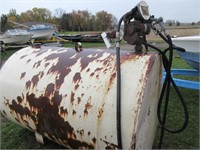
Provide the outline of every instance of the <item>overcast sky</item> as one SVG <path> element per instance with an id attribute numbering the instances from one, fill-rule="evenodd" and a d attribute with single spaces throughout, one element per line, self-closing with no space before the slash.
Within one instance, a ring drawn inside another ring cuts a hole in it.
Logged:
<path id="1" fill-rule="evenodd" d="M 71 12 L 73 10 L 87 10 L 93 14 L 94 14 L 99 11 L 104 10 L 112 14 L 118 18 L 118 19 L 125 13 L 133 8 L 136 4 L 140 2 L 140 0 L 0 0 L 0 13 L 3 14 L 8 14 L 10 9 L 14 8 L 17 12 L 17 14 L 19 14 L 28 10 L 30 10 L 35 7 L 41 8 L 45 8 L 49 9 L 53 14 L 55 10 L 55 9 L 60 8 L 64 9 L 67 13 Z M 172 20 L 177 20 L 180 22 L 195 22 L 200 21 L 200 0 L 146 0 L 146 1 L 149 6 L 151 15 L 153 15 L 156 17 L 160 17 L 160 16 L 164 18 L 164 21 L 171 19 Z"/>

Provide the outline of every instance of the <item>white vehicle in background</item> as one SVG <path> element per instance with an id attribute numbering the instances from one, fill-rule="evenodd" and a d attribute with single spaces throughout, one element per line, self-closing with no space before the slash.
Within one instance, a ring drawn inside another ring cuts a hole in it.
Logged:
<path id="1" fill-rule="evenodd" d="M 32 39 L 37 40 L 49 40 L 51 38 L 55 31 L 55 29 L 52 25 L 36 24 L 34 25 L 32 25 L 27 31 L 32 34 L 33 34 Z"/>
<path id="2" fill-rule="evenodd" d="M 200 34 L 195 36 L 190 36 L 180 37 L 172 38 L 173 43 L 177 46 L 183 47 L 186 51 L 184 52 L 177 51 L 178 54 L 191 66 L 195 69 L 198 70 L 200 70 L 199 68 L 200 68 L 199 64 L 200 60 L 199 57 L 200 59 Z"/>
<path id="3" fill-rule="evenodd" d="M 14 44 L 19 45 L 28 43 L 33 35 L 33 34 L 27 31 L 28 30 L 18 29 L 10 29 L 5 32 L 1 34 L 0 35 L 0 41 L 1 41 L 5 44 Z"/>

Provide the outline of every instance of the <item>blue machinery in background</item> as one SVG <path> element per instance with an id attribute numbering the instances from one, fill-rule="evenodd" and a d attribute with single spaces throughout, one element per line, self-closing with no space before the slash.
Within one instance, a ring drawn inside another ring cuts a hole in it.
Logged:
<path id="1" fill-rule="evenodd" d="M 177 86 L 191 89 L 200 90 L 200 82 L 187 80 L 181 79 L 179 79 L 175 77 L 173 77 L 175 75 L 193 76 L 200 76 L 199 72 L 197 70 L 187 69 L 172 69 L 171 72 L 173 78 L 173 79 Z M 163 81 L 164 81 L 166 74 L 165 70 L 163 76 Z"/>

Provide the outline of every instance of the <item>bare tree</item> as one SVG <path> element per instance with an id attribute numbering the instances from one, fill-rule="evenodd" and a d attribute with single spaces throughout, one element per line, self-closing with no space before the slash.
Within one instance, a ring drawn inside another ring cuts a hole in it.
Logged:
<path id="1" fill-rule="evenodd" d="M 61 8 L 58 8 L 54 10 L 54 17 L 58 18 L 62 19 L 61 18 L 65 12 L 65 10 Z"/>

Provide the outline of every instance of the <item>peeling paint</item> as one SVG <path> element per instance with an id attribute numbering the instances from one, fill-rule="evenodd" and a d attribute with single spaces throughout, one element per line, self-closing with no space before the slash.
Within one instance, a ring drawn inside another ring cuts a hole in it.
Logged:
<path id="1" fill-rule="evenodd" d="M 1 77 L 0 84 L 7 84 L 8 89 L 1 89 L 3 90 L 0 96 L 1 107 L 3 114 L 8 116 L 35 132 L 47 137 L 52 140 L 68 148 L 79 149 L 118 149 L 116 134 L 116 56 L 115 51 L 111 50 L 107 50 L 85 49 L 77 53 L 74 49 L 60 48 L 50 48 L 42 47 L 37 49 L 30 47 L 20 51 L 6 62 L 1 71 Z M 152 67 L 156 65 L 155 60 L 158 59 L 158 55 L 153 53 L 141 54 L 136 54 L 130 51 L 122 51 L 121 54 L 122 86 L 122 119 L 126 125 L 122 132 L 123 139 L 128 139 L 123 141 L 123 148 L 128 149 L 132 149 L 137 148 L 138 121 L 142 110 L 143 103 L 146 103 L 144 91 L 146 91 L 147 81 L 153 84 L 157 83 L 154 90 L 158 89 L 160 80 L 158 80 L 160 76 L 156 74 L 155 78 L 148 81 L 149 76 L 152 76 L 152 73 L 162 68 L 157 68 L 152 72 Z M 8 84 L 1 81 L 9 77 L 8 69 L 12 70 L 12 67 L 20 68 L 11 76 Z M 148 105 L 146 116 L 150 117 L 154 114 L 152 110 L 152 106 Z M 10 85 L 16 91 L 8 91 Z M 157 100 L 156 96 L 151 99 Z M 18 64 L 14 63 L 18 60 Z"/>

